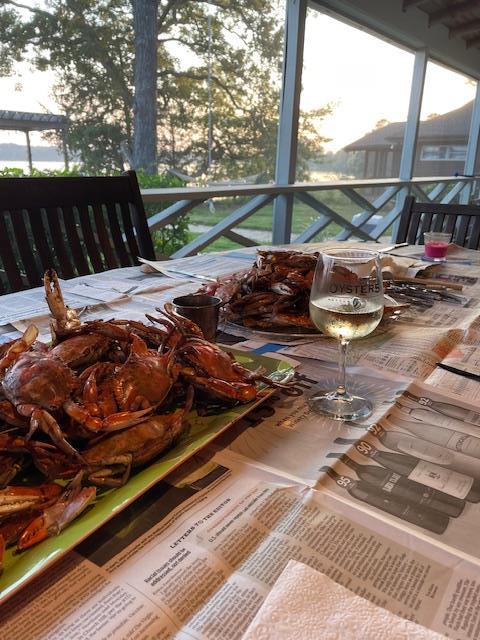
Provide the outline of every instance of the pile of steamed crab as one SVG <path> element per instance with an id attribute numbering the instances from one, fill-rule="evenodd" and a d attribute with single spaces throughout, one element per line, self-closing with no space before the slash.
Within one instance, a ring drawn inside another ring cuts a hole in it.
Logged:
<path id="1" fill-rule="evenodd" d="M 292 330 L 313 332 L 317 330 L 310 317 L 309 308 L 309 298 L 319 254 L 288 250 L 258 250 L 256 261 L 249 270 L 219 279 L 202 287 L 202 292 L 219 297 L 223 302 L 223 312 L 225 319 L 248 328 L 288 332 Z M 405 309 L 409 305 L 398 305 L 390 296 L 385 296 L 384 314 L 389 317 L 397 315 L 401 309 Z"/>
<path id="2" fill-rule="evenodd" d="M 56 273 L 49 270 L 44 279 L 47 302 L 51 312 L 52 342 L 48 345 L 37 340 L 38 330 L 31 324 L 19 339 L 0 346 L 0 571 L 5 546 L 17 544 L 17 550 L 23 550 L 60 531 L 95 500 L 97 487 L 120 487 L 127 481 L 133 468 L 146 464 L 176 442 L 189 426 L 186 417 L 193 406 L 199 414 L 215 405 L 222 407 L 254 400 L 258 395 L 257 381 L 278 385 L 264 376 L 264 370 L 249 371 L 217 346 L 205 340 L 199 327 L 174 312 L 172 305 L 166 304 L 157 316 L 147 315 L 149 323 L 121 320 L 81 322 L 74 311 L 65 306 Z M 41 482 L 33 486 L 21 482 L 26 467 L 42 477 Z"/>
<path id="3" fill-rule="evenodd" d="M 280 250 L 257 250 L 257 260 L 248 271 L 221 279 L 213 283 L 204 286 L 203 290 L 207 293 L 221 298 L 224 303 L 224 312 L 227 319 L 250 328 L 271 330 L 292 327 L 315 330 L 309 314 L 309 300 L 311 287 L 319 254 Z"/>

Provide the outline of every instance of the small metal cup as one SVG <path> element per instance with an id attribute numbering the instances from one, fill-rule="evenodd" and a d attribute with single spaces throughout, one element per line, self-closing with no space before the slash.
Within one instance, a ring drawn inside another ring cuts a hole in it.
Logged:
<path id="1" fill-rule="evenodd" d="M 177 313 L 184 317 L 193 321 L 200 327 L 206 339 L 213 342 L 216 336 L 220 307 L 222 304 L 222 300 L 214 296 L 203 294 L 190 294 L 174 298 L 172 302 Z"/>

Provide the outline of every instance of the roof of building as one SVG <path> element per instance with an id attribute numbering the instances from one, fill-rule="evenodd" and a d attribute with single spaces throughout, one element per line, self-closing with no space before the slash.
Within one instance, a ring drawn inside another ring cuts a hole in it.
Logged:
<path id="1" fill-rule="evenodd" d="M 457 109 L 435 117 L 420 122 L 418 139 L 424 141 L 466 141 L 468 137 L 471 117 L 473 106 L 473 100 Z M 402 144 L 405 126 L 406 122 L 394 122 L 372 131 L 361 138 L 347 145 L 344 149 L 348 151 L 384 149 Z"/>
<path id="2" fill-rule="evenodd" d="M 68 125 L 69 121 L 67 117 L 63 115 L 44 113 L 34 113 L 5 110 L 0 110 L 0 129 L 5 130 L 26 130 L 30 131 L 37 130 L 44 130 L 63 129 Z"/>

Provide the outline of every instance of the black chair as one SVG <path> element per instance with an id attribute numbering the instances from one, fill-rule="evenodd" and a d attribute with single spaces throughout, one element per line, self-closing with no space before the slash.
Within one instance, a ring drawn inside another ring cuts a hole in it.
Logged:
<path id="1" fill-rule="evenodd" d="M 55 268 L 61 278 L 68 278 L 111 269 L 136 265 L 139 256 L 155 260 L 155 254 L 135 171 L 129 171 L 125 175 L 109 177 L 50 177 L 28 178 L 0 178 L 0 293 L 11 292 L 40 285 L 44 271 L 51 267 Z"/>
<path id="2" fill-rule="evenodd" d="M 413 196 L 407 196 L 405 200 L 396 237 L 395 242 L 407 242 L 411 244 L 423 244 L 423 233 L 431 231 L 445 232 L 451 234 L 451 241 L 461 246 L 471 249 L 478 249 L 480 244 L 480 206 L 470 205 L 426 203 L 418 203 Z"/>

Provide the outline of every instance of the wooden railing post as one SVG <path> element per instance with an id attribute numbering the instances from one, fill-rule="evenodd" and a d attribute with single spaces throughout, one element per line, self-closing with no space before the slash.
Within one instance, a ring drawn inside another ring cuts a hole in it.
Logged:
<path id="1" fill-rule="evenodd" d="M 480 132 L 480 82 L 477 81 L 475 98 L 473 105 L 465 162 L 464 167 L 464 174 L 467 176 L 473 176 L 475 172 L 479 138 Z M 469 204 L 474 186 L 474 182 L 468 182 L 460 194 L 459 199 L 460 204 Z"/>
<path id="2" fill-rule="evenodd" d="M 275 183 L 283 185 L 295 183 L 297 151 L 299 108 L 300 99 L 307 0 L 287 0 L 285 29 L 283 73 L 277 146 L 275 178 Z M 272 232 L 272 244 L 284 244 L 290 242 L 291 236 L 293 205 L 293 193 L 282 193 L 275 198 L 273 209 Z"/>
<path id="3" fill-rule="evenodd" d="M 415 55 L 410 94 L 409 106 L 407 119 L 405 127 L 399 173 L 400 180 L 411 180 L 413 174 L 417 140 L 422 102 L 428 56 L 428 51 L 425 49 L 416 51 Z M 404 201 L 409 192 L 409 187 L 403 187 L 398 193 L 394 210 L 394 215 L 389 216 L 393 223 L 392 238 L 396 238 L 397 228 L 397 222 L 402 210 Z M 377 238 L 379 237 L 377 232 L 384 227 L 383 220 L 374 232 Z"/>

